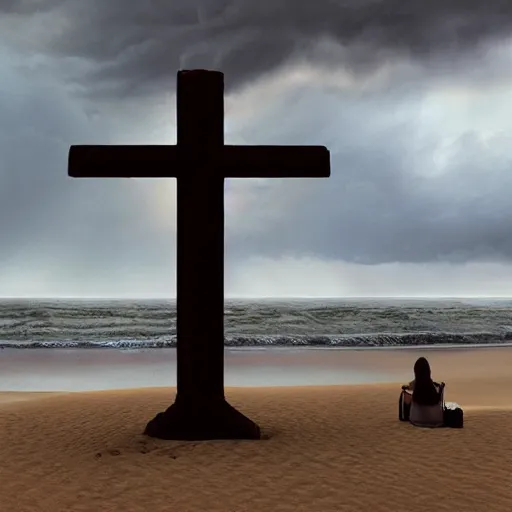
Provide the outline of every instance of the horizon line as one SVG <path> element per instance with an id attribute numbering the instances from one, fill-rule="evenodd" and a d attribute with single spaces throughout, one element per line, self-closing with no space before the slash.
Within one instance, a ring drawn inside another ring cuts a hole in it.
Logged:
<path id="1" fill-rule="evenodd" d="M 292 299 L 307 299 L 311 300 L 334 299 L 512 299 L 512 295 L 338 295 L 334 296 L 304 295 L 262 296 L 264 295 L 244 296 L 229 295 L 231 296 L 225 296 L 225 300 L 252 300 L 271 299 L 275 300 Z M 41 300 L 56 299 L 79 300 L 176 300 L 176 296 L 106 296 L 52 295 L 13 295 L 9 296 L 0 296 L 0 300 Z"/>

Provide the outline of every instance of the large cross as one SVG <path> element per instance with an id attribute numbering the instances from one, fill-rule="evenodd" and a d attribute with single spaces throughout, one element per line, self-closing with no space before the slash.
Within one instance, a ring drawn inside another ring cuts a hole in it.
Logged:
<path id="1" fill-rule="evenodd" d="M 74 146 L 70 147 L 68 174 L 72 177 L 105 178 L 177 178 L 177 389 L 175 401 L 166 411 L 158 414 L 146 426 L 145 434 L 164 439 L 260 439 L 260 429 L 256 424 L 227 403 L 224 392 L 224 178 L 298 178 L 330 176 L 330 158 L 328 148 L 320 146 L 224 146 L 224 74 L 217 71 L 193 70 L 177 72 L 177 145 L 135 146 Z"/>

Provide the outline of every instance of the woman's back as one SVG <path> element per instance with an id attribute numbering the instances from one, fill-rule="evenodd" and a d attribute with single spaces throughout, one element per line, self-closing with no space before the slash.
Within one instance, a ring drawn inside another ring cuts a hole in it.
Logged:
<path id="1" fill-rule="evenodd" d="M 427 400 L 426 403 L 416 400 L 414 396 L 414 390 L 411 404 L 409 419 L 411 423 L 417 426 L 434 427 L 442 426 L 444 421 L 443 404 L 443 386 L 435 383 L 433 383 L 435 390 L 435 399 Z"/>
<path id="2" fill-rule="evenodd" d="M 431 380 L 422 383 L 416 384 L 416 379 L 409 383 L 409 388 L 412 392 L 412 401 L 420 405 L 436 405 L 442 398 L 441 394 L 442 390 L 442 385 L 438 383 Z"/>
<path id="3" fill-rule="evenodd" d="M 419 358 L 414 366 L 415 380 L 409 385 L 413 389 L 410 416 L 411 423 L 420 426 L 425 426 L 434 427 L 443 425 L 443 390 L 444 386 L 434 382 L 431 377 L 430 365 L 425 358 Z"/>

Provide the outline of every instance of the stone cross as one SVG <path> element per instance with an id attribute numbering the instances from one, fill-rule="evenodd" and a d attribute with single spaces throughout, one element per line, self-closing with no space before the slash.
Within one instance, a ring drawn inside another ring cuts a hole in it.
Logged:
<path id="1" fill-rule="evenodd" d="M 79 178 L 177 178 L 177 389 L 175 401 L 165 412 L 159 413 L 147 425 L 145 434 L 164 439 L 260 439 L 260 427 L 227 403 L 224 392 L 224 182 L 226 178 L 317 178 L 330 176 L 330 157 L 328 149 L 322 146 L 230 146 L 224 144 L 224 76 L 222 72 L 203 70 L 182 70 L 177 74 L 177 145 L 131 146 L 71 146 L 69 154 L 68 175 Z"/>

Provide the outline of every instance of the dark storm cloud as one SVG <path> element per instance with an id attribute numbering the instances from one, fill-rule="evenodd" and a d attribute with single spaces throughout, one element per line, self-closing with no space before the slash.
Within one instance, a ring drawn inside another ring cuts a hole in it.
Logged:
<path id="1" fill-rule="evenodd" d="M 223 70 L 228 78 L 228 86 L 241 84 L 277 67 L 291 58 L 311 54 L 311 58 L 321 58 L 336 65 L 345 65 L 362 72 L 377 67 L 393 55 L 414 58 L 423 61 L 450 60 L 450 56 L 463 54 L 479 48 L 480 44 L 507 36 L 512 26 L 512 3 L 507 0 L 382 0 L 320 0 L 308 1 L 286 0 L 241 0 L 236 2 L 223 0 L 139 1 L 129 2 L 118 0 L 69 0 L 33 2 L 11 0 L 2 2 L 0 9 L 9 15 L 4 28 L 11 40 L 26 47 L 26 30 L 34 31 L 38 17 L 43 28 L 37 50 L 53 56 L 78 58 L 93 62 L 96 66 L 87 73 L 91 88 L 102 94 L 140 94 L 164 86 L 172 87 L 176 70 L 180 68 L 215 67 Z M 321 39 L 330 39 L 350 48 L 349 52 L 320 55 L 312 46 Z"/>
<path id="2" fill-rule="evenodd" d="M 157 131 L 148 104 L 174 86 L 176 69 L 200 67 L 221 68 L 230 87 L 252 83 L 255 78 L 267 77 L 270 84 L 282 65 L 299 60 L 323 63 L 303 86 L 277 84 L 278 100 L 264 87 L 247 94 L 246 107 L 262 106 L 255 115 L 246 117 L 233 133 L 249 144 L 326 144 L 331 148 L 333 173 L 330 180 L 265 184 L 255 190 L 256 207 L 228 219 L 228 242 L 228 263 L 235 265 L 254 255 L 273 257 L 312 255 L 322 259 L 365 263 L 512 260 L 510 142 L 507 133 L 492 136 L 485 145 L 480 139 L 477 111 L 473 133 L 466 123 L 452 144 L 442 173 L 417 173 L 418 161 L 427 172 L 443 135 L 434 133 L 451 119 L 437 119 L 427 134 L 419 133 L 416 108 L 440 78 L 477 87 L 483 77 L 491 84 L 509 74 L 510 58 L 489 52 L 510 33 L 512 2 L 425 1 L 341 2 L 323 0 L 285 1 L 194 2 L 45 0 L 40 2 L 0 1 L 0 284 L 25 277 L 29 269 L 44 276 L 49 289 L 73 289 L 78 293 L 108 293 L 140 278 L 148 291 L 173 276 L 174 240 L 170 226 L 159 222 L 151 203 L 160 185 L 121 181 L 79 181 L 66 178 L 66 158 L 70 143 L 121 143 L 125 133 L 132 130 L 128 143 L 151 142 L 137 139 L 146 132 Z M 391 71 L 391 80 L 401 85 L 364 92 L 362 76 L 401 59 L 412 64 Z M 325 66 L 334 71 L 349 69 L 352 86 L 322 90 Z M 509 103 L 503 102 L 496 122 L 507 129 Z M 171 196 L 158 216 L 171 218 L 175 203 Z M 140 102 L 122 102 L 138 95 Z M 489 87 L 489 98 L 498 93 Z M 236 126 L 236 115 L 228 120 Z"/>
<path id="3" fill-rule="evenodd" d="M 512 257 L 512 203 L 509 199 L 512 189 L 512 157 L 510 150 L 512 139 L 510 132 L 500 132 L 500 128 L 507 123 L 507 109 L 496 120 L 497 132 L 484 141 L 477 125 L 442 147 L 443 134 L 435 122 L 426 129 L 416 121 L 419 98 L 394 95 L 386 96 L 386 102 L 379 96 L 353 103 L 346 99 L 337 103 L 311 97 L 302 105 L 302 112 L 308 112 L 308 123 L 279 142 L 308 143 L 326 143 L 332 150 L 332 177 L 327 180 L 298 180 L 275 184 L 273 192 L 260 193 L 251 214 L 259 220 L 255 224 L 266 227 L 234 234 L 229 244 L 229 254 L 233 261 L 257 254 L 272 258 L 305 254 L 320 258 L 366 264 L 401 262 L 424 263 L 441 262 L 464 263 L 470 261 L 510 261 Z M 292 96 L 273 114 L 278 119 L 293 108 L 294 100 Z M 445 160 L 442 170 L 438 169 L 435 159 L 441 147 Z M 278 215 L 281 208 L 287 215 Z"/>
<path id="4" fill-rule="evenodd" d="M 512 257 L 512 205 L 509 200 L 512 183 L 512 157 L 494 163 L 491 176 L 484 173 L 474 176 L 470 186 L 464 186 L 475 167 L 489 165 L 481 155 L 475 155 L 476 161 L 468 157 L 481 144 L 472 134 L 457 142 L 458 150 L 468 158 L 460 156 L 447 174 L 431 178 L 411 175 L 411 163 L 400 157 L 399 152 L 386 152 L 376 146 L 363 154 L 346 147 L 332 155 L 335 174 L 329 182 L 302 184 L 311 190 L 300 203 L 288 209 L 286 218 L 269 224 L 265 233 L 252 233 L 230 239 L 231 256 L 240 259 L 257 253 L 274 259 L 284 255 L 308 254 L 315 257 L 366 264 L 394 263 L 423 263 L 440 262 L 463 263 L 470 261 L 510 261 Z M 295 185 L 291 183 L 280 188 L 282 194 L 293 193 Z M 500 145 L 512 143 L 512 137 L 495 143 Z"/>

